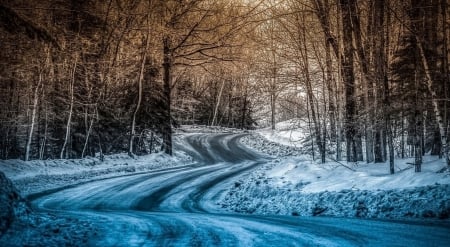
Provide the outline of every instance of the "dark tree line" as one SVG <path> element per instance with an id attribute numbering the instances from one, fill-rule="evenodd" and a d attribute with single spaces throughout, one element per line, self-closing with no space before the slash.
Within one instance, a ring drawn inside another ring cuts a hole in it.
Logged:
<path id="1" fill-rule="evenodd" d="M 368 162 L 383 162 L 390 159 L 390 171 L 394 174 L 394 157 L 396 149 L 399 156 L 406 157 L 408 149 L 410 155 L 416 157 L 415 163 L 416 171 L 420 172 L 423 155 L 428 152 L 435 155 L 445 155 L 448 165 L 449 92 L 449 54 L 447 43 L 449 38 L 448 27 L 448 7 L 446 1 L 422 0 L 404 1 L 400 2 L 385 0 L 378 0 L 363 2 L 351 0 L 341 0 L 335 3 L 331 1 L 314 0 L 314 9 L 321 24 L 325 39 L 329 46 L 333 47 L 336 63 L 343 82 L 344 106 L 343 127 L 347 150 L 347 161 L 355 162 L 363 159 L 364 155 Z M 333 5 L 337 23 L 334 27 L 330 21 Z M 362 137 L 364 141 L 366 150 L 363 156 Z M 399 146 L 395 147 L 394 140 L 400 140 Z"/>
<path id="2" fill-rule="evenodd" d="M 291 115 L 306 120 L 311 133 L 310 141 L 323 163 L 327 159 L 345 159 L 350 162 L 365 161 L 379 163 L 390 161 L 390 172 L 394 173 L 394 157 L 415 157 L 416 171 L 420 172 L 423 154 L 444 155 L 448 165 L 449 109 L 449 39 L 448 4 L 446 0 L 414 0 L 402 1 L 380 0 L 361 1 L 351 0 L 287 0 L 283 1 L 268 1 L 271 8 L 260 39 L 266 39 L 265 43 L 271 45 L 274 56 L 265 58 L 260 55 L 261 64 L 270 62 L 277 85 L 275 95 L 289 95 L 289 97 L 280 97 L 277 107 L 290 106 Z M 280 109 L 272 113 L 272 120 L 277 112 L 285 114 L 286 109 Z M 280 88 L 281 83 L 288 83 L 286 87 Z"/>
<path id="3" fill-rule="evenodd" d="M 0 68 L 0 155 L 2 159 L 20 158 L 24 159 L 73 158 L 128 151 L 130 155 L 162 150 L 172 154 L 172 128 L 185 123 L 211 124 L 213 111 L 216 116 L 215 124 L 241 128 L 252 127 L 251 105 L 238 76 L 204 78 L 210 68 L 222 63 L 235 64 L 242 46 L 239 34 L 249 28 L 250 23 L 246 18 L 256 9 L 251 6 L 245 8 L 232 2 L 196 0 L 176 1 L 144 0 L 114 1 L 49 0 L 45 1 L 0 1 L 1 61 Z M 226 80 L 226 88 L 219 97 L 216 84 Z"/>
<path id="4" fill-rule="evenodd" d="M 381 0 L 360 1 L 352 0 L 281 0 L 249 1 L 227 0 L 112 0 L 106 1 L 50 0 L 35 2 L 14 0 L 0 2 L 1 62 L 0 157 L 30 159 L 63 158 L 126 151 L 131 155 L 160 150 L 172 154 L 172 127 L 185 124 L 219 125 L 240 128 L 253 128 L 257 120 L 268 119 L 273 130 L 278 120 L 294 117 L 306 119 L 310 130 L 312 149 L 318 152 L 322 162 L 329 158 L 348 161 L 391 162 L 390 171 L 394 172 L 394 157 L 415 157 L 416 172 L 421 170 L 422 156 L 426 153 L 444 156 L 448 162 L 450 78 L 449 67 L 449 8 L 446 0 L 413 0 L 403 1 Z"/>

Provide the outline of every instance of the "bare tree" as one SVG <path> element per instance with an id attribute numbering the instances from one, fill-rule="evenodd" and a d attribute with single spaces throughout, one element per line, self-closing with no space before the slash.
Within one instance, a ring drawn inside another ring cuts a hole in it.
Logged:
<path id="1" fill-rule="evenodd" d="M 72 120 L 74 103 L 74 97 L 75 91 L 74 93 L 75 87 L 74 89 L 76 69 L 77 70 L 78 57 L 75 57 L 74 64 L 73 62 L 73 67 L 71 77 L 71 81 L 69 87 L 70 96 L 69 109 L 66 127 L 66 130 L 63 145 L 61 149 L 60 155 L 60 159 L 62 159 L 66 157 L 65 153 L 67 144 L 69 140 L 70 136 Z"/>
<path id="2" fill-rule="evenodd" d="M 39 97 L 39 93 L 41 89 L 41 85 L 43 84 L 43 77 L 41 69 L 39 69 L 38 74 L 38 79 L 39 77 L 37 84 L 34 89 L 33 102 L 33 106 L 31 120 L 26 147 L 25 156 L 25 161 L 28 161 L 30 158 L 30 154 L 31 146 L 34 130 L 36 123 L 36 116 L 38 107 Z"/>
<path id="3" fill-rule="evenodd" d="M 129 143 L 129 148 L 128 155 L 133 156 L 134 139 L 135 137 L 136 121 L 137 115 L 140 109 L 142 103 L 143 91 L 143 83 L 144 77 L 145 67 L 147 60 L 148 52 L 150 44 L 150 28 L 149 13 L 148 12 L 147 17 L 147 31 L 145 35 L 144 43 L 141 57 L 141 64 L 137 83 L 138 85 L 138 99 L 132 116 Z M 151 6 L 151 0 L 148 5 Z"/>

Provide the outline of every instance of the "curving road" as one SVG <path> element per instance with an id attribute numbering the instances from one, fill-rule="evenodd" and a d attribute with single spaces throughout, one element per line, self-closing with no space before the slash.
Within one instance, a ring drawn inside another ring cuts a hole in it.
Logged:
<path id="1" fill-rule="evenodd" d="M 91 239 L 90 245 L 103 246 L 378 246 L 382 245 L 397 246 L 441 246 L 450 244 L 448 225 L 432 222 L 400 222 L 336 218 L 244 215 L 224 213 L 215 203 L 222 193 L 231 186 L 238 176 L 242 176 L 267 161 L 268 157 L 252 151 L 239 144 L 239 139 L 245 134 L 190 134 L 181 136 L 175 148 L 183 150 L 197 160 L 197 165 L 155 171 L 144 174 L 114 178 L 87 183 L 34 199 L 33 204 L 43 210 L 49 210 L 57 213 L 86 218 L 99 223 L 101 234 L 95 239 Z"/>

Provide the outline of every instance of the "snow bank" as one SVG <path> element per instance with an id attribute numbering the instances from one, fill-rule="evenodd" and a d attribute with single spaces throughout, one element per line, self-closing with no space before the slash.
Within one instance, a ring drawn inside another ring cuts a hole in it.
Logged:
<path id="1" fill-rule="evenodd" d="M 432 162 L 428 165 L 421 174 L 414 173 L 413 169 L 404 170 L 393 176 L 386 174 L 382 175 L 378 172 L 379 168 L 359 167 L 355 172 L 341 166 L 319 165 L 307 160 L 303 158 L 284 158 L 275 160 L 236 182 L 224 195 L 218 204 L 223 208 L 234 212 L 267 215 L 273 214 L 311 216 L 330 216 L 376 218 L 433 218 L 448 219 L 450 215 L 450 174 L 433 172 L 433 166 L 439 167 Z"/>
<path id="2" fill-rule="evenodd" d="M 265 128 L 254 131 L 263 137 L 270 142 L 274 142 L 286 146 L 290 146 L 294 147 L 301 148 L 305 147 L 305 143 L 310 142 L 310 135 L 307 121 L 303 119 L 297 118 L 277 123 L 276 126 L 276 130 L 272 130 L 271 128 Z"/>
<path id="3" fill-rule="evenodd" d="M 176 133 L 240 133 L 243 131 L 240 129 L 232 128 L 217 126 L 195 125 L 181 125 L 177 130 L 176 128 Z"/>
<path id="4" fill-rule="evenodd" d="M 12 179 L 17 188 L 26 196 L 34 193 L 87 181 L 126 174 L 130 174 L 171 167 L 190 164 L 192 163 L 191 158 L 182 152 L 176 152 L 174 156 L 172 157 L 163 153 L 159 153 L 142 156 L 130 157 L 126 153 L 105 156 L 103 161 L 95 157 L 87 157 L 83 159 L 55 160 L 35 160 L 26 162 L 21 160 L 4 160 L 0 161 L 0 171 L 3 171 L 8 177 Z"/>
<path id="5" fill-rule="evenodd" d="M 20 195 L 19 191 L 26 196 L 40 192 L 90 181 L 96 179 L 107 178 L 127 174 L 131 174 L 184 165 L 193 163 L 190 157 L 181 152 L 176 152 L 173 157 L 160 153 L 143 156 L 130 157 L 126 154 L 118 154 L 105 156 L 103 161 L 98 158 L 90 157 L 82 159 L 58 160 L 38 160 L 25 162 L 20 160 L 0 160 L 0 246 L 85 246 L 90 244 L 99 234 L 97 230 L 101 228 L 96 221 L 72 216 L 56 215 L 40 212 L 32 212 Z M 4 176 L 3 172 L 14 181 L 12 182 Z M 12 183 L 19 189 L 15 189 Z"/>
<path id="6" fill-rule="evenodd" d="M 278 158 L 247 175 L 230 187 L 218 203 L 221 207 L 234 212 L 257 214 L 275 214 L 313 216 L 319 215 L 330 216 L 376 218 L 435 218 L 448 219 L 450 214 L 450 173 L 442 171 L 445 164 L 443 160 L 433 156 L 425 156 L 421 173 L 415 173 L 412 165 L 413 159 L 396 159 L 395 164 L 395 175 L 389 174 L 389 163 L 375 164 L 338 162 L 330 161 L 324 164 L 315 163 L 307 154 L 311 151 L 300 145 L 305 145 L 308 134 L 302 134 L 302 128 L 293 126 L 293 122 L 287 122 L 279 125 L 275 131 L 268 129 L 259 130 L 241 139 L 242 143 L 256 150 Z"/>
<path id="7" fill-rule="evenodd" d="M 308 152 L 304 148 L 287 145 L 285 145 L 268 140 L 260 134 L 255 132 L 250 135 L 245 136 L 239 140 L 240 142 L 249 147 L 255 150 L 275 157 L 280 157 L 296 155 L 305 154 Z"/>

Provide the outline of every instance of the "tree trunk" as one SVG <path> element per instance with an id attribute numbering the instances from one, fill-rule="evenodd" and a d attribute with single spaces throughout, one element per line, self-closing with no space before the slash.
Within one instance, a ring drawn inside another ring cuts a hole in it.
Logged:
<path id="1" fill-rule="evenodd" d="M 86 150 L 87 150 L 87 147 L 89 142 L 89 138 L 91 133 L 92 127 L 94 123 L 94 118 L 92 118 L 89 124 L 89 127 L 87 131 L 85 141 L 82 152 L 81 157 L 82 158 L 84 158 Z"/>
<path id="2" fill-rule="evenodd" d="M 403 100 L 402 102 L 401 117 L 400 122 L 401 120 L 401 143 L 400 141 L 401 149 L 401 158 L 404 159 L 405 157 L 405 133 L 404 135 L 405 129 L 405 124 L 404 111 Z"/>
<path id="3" fill-rule="evenodd" d="M 344 59 L 341 53 L 339 45 L 338 40 L 333 34 L 330 23 L 330 19 L 329 4 L 328 0 L 323 1 L 321 0 L 311 0 L 313 6 L 316 12 L 315 12 L 320 22 L 321 27 L 325 37 L 326 46 L 327 78 L 327 82 L 330 87 L 332 80 L 331 71 L 332 67 L 331 58 L 329 55 L 330 48 L 332 49 L 336 57 L 339 62 L 339 70 L 338 70 L 340 77 L 339 79 L 344 78 L 343 74 L 344 67 Z M 329 103 L 331 135 L 332 139 L 336 139 L 336 159 L 341 161 L 341 139 L 342 141 L 341 132 L 341 125 L 340 100 L 339 98 L 340 94 L 340 90 L 336 90 L 336 94 L 332 94 L 330 89 L 330 95 L 335 95 L 336 101 L 330 98 Z M 346 26 L 350 28 L 350 45 L 351 43 L 351 26 Z M 348 129 L 349 126 L 345 125 L 344 129 Z M 336 18 L 339 20 L 339 13 Z M 338 26 L 342 26 L 338 22 Z M 336 106 L 334 106 L 334 102 L 336 102 Z M 337 112 L 337 116 L 333 114 Z M 340 10 L 338 7 L 338 12 Z M 335 136 L 332 134 L 335 133 Z"/>
<path id="4" fill-rule="evenodd" d="M 73 111 L 74 99 L 74 90 L 75 76 L 77 64 L 77 58 L 75 58 L 71 81 L 70 88 L 70 99 L 69 114 L 66 126 L 66 132 L 63 145 L 60 154 L 60 159 L 61 159 L 65 158 L 64 153 L 66 151 L 66 147 L 70 136 L 71 127 L 71 123 Z"/>
<path id="5" fill-rule="evenodd" d="M 47 143 L 48 127 L 48 111 L 47 106 L 46 104 L 45 111 L 45 116 L 44 131 L 44 135 L 42 140 L 40 144 L 39 153 L 39 159 L 42 160 L 44 159 L 45 149 Z"/>
<path id="6" fill-rule="evenodd" d="M 353 5 L 355 0 L 340 0 L 340 5 L 342 18 L 343 32 L 343 41 L 344 53 L 342 61 L 343 79 L 345 94 L 345 120 L 344 124 L 347 152 L 347 162 L 357 162 L 356 145 L 356 125 L 355 121 L 356 109 L 355 86 L 354 69 L 353 65 L 354 59 L 353 55 L 352 34 L 352 24 L 350 6 Z"/>
<path id="7" fill-rule="evenodd" d="M 322 127 L 321 125 L 322 133 L 321 144 L 322 148 L 321 153 L 321 159 L 322 163 L 325 163 L 326 161 L 326 147 L 327 127 L 327 99 L 326 94 L 327 96 L 326 90 L 327 92 L 326 87 L 325 83 L 322 86 L 322 94 L 323 104 L 323 108 Z M 325 82 L 327 80 L 327 78 L 326 74 L 323 70 L 323 78 Z"/>
<path id="8" fill-rule="evenodd" d="M 145 47 L 142 53 L 142 55 L 140 71 L 138 79 L 138 101 L 132 116 L 129 143 L 129 149 L 128 154 L 129 156 L 133 156 L 134 141 L 135 131 L 136 121 L 137 115 L 140 109 L 142 101 L 144 73 L 145 71 L 145 67 L 147 55 L 147 51 L 149 47 L 150 25 L 150 23 L 147 23 L 147 32 L 145 40 Z M 147 18 L 149 18 L 148 15 Z"/>
<path id="9" fill-rule="evenodd" d="M 415 128 L 414 143 L 414 147 L 415 153 L 414 151 L 415 159 L 415 172 L 421 172 L 422 159 L 423 153 L 421 141 L 422 131 L 423 126 L 422 121 L 422 117 L 418 110 L 416 110 L 415 113 Z"/>
<path id="10" fill-rule="evenodd" d="M 275 93 L 271 92 L 270 95 L 270 99 L 271 115 L 271 129 L 274 130 L 276 129 L 276 123 L 275 118 L 276 112 L 275 114 L 276 108 L 276 102 L 275 97 L 276 99 Z"/>
<path id="11" fill-rule="evenodd" d="M 342 143 L 344 140 L 344 125 L 343 120 L 344 122 L 343 102 L 345 101 L 344 96 L 343 87 L 344 89 L 343 78 L 343 57 L 341 44 L 337 43 L 337 40 L 342 40 L 340 31 L 342 27 L 341 14 L 340 7 L 337 7 L 337 13 L 336 18 L 338 38 L 335 42 L 338 49 L 334 49 L 335 55 L 339 62 L 337 63 L 338 69 L 338 77 L 335 84 L 336 86 L 336 93 L 335 100 L 336 104 L 337 120 L 337 135 L 336 156 L 336 160 L 341 161 L 342 159 Z M 334 47 L 331 43 L 332 47 Z"/>
<path id="12" fill-rule="evenodd" d="M 246 78 L 246 83 L 244 91 L 245 91 L 243 98 L 242 111 L 241 127 L 242 129 L 246 128 L 246 121 L 247 107 L 248 101 L 247 103 L 248 91 L 248 87 L 247 83 L 248 81 Z"/>
<path id="13" fill-rule="evenodd" d="M 103 151 L 101 138 L 100 134 L 98 134 L 98 141 L 99 153 L 99 157 L 100 161 L 104 161 L 104 156 Z M 100 133 L 101 132 L 96 131 L 99 133 Z"/>
<path id="14" fill-rule="evenodd" d="M 335 113 L 336 109 L 334 101 L 334 94 L 336 93 L 333 89 L 333 84 L 334 78 L 333 80 L 332 63 L 330 47 L 330 46 L 329 42 L 325 42 L 326 50 L 326 78 L 328 94 L 328 109 L 330 125 L 330 135 L 331 141 L 337 142 L 336 118 L 336 114 Z"/>
<path id="15" fill-rule="evenodd" d="M 395 172 L 394 168 L 395 168 L 394 152 L 393 137 L 392 130 L 390 122 L 390 115 L 388 115 L 386 119 L 387 134 L 389 151 L 389 160 L 390 174 L 394 174 Z"/>
<path id="16" fill-rule="evenodd" d="M 222 82 L 216 102 L 213 114 L 213 118 L 211 124 L 211 126 L 215 126 L 216 124 L 217 115 L 221 99 L 225 83 L 225 81 L 226 80 L 222 79 Z"/>
<path id="17" fill-rule="evenodd" d="M 166 154 L 172 155 L 172 129 L 171 106 L 171 72 L 173 59 L 172 56 L 172 52 L 170 46 L 170 37 L 164 37 L 163 42 L 164 49 L 163 74 L 164 72 L 163 79 L 163 94 L 165 101 L 165 115 L 164 113 L 165 122 L 161 124 L 163 125 L 162 129 L 163 135 L 163 149 Z"/>
<path id="18" fill-rule="evenodd" d="M 363 150 L 362 141 L 362 137 L 360 131 L 361 130 L 357 130 L 356 135 L 355 145 L 356 155 L 356 160 L 359 161 L 364 161 Z"/>
<path id="19" fill-rule="evenodd" d="M 321 131 L 319 126 L 319 122 L 316 115 L 316 110 L 314 104 L 314 96 L 312 90 L 311 82 L 307 79 L 306 84 L 307 84 L 307 88 L 308 104 L 310 108 L 311 112 L 311 116 L 313 124 L 314 130 L 314 137 L 316 140 L 316 145 L 318 146 L 320 155 L 321 157 L 321 162 L 325 164 L 325 156 L 324 147 L 321 135 Z"/>
<path id="20" fill-rule="evenodd" d="M 300 51 L 302 57 L 303 63 L 303 72 L 306 78 L 305 82 L 309 105 L 311 112 L 311 117 L 313 122 L 314 132 L 314 136 L 316 140 L 316 144 L 318 147 L 321 158 L 321 162 L 325 164 L 325 156 L 324 137 L 321 136 L 320 120 L 318 119 L 314 102 L 314 97 L 309 68 L 308 50 L 306 44 L 306 33 L 303 29 L 302 36 L 303 51 Z M 318 106 L 317 109 L 318 111 Z"/>
<path id="21" fill-rule="evenodd" d="M 427 81 L 427 86 L 428 90 L 431 95 L 432 99 L 433 109 L 438 125 L 441 138 L 441 145 L 443 149 L 445 159 L 448 167 L 450 168 L 450 163 L 449 150 L 443 117 L 440 108 L 439 110 L 438 98 L 433 86 L 433 81 L 427 59 L 425 55 L 423 47 L 422 42 L 416 34 L 417 47 L 418 46 L 422 64 L 424 68 Z"/>
<path id="22" fill-rule="evenodd" d="M 382 144 L 383 146 L 382 136 L 382 132 L 381 128 L 377 128 L 376 132 L 375 130 L 375 134 L 374 143 L 375 141 L 374 150 L 374 162 L 377 163 L 384 163 L 383 152 Z M 382 123 L 377 123 L 378 125 Z"/>
<path id="23" fill-rule="evenodd" d="M 442 69 L 444 76 L 444 92 L 444 98 L 449 99 L 450 95 L 450 62 L 449 64 L 450 51 L 449 47 L 450 29 L 448 19 L 448 0 L 441 0 L 442 25 L 443 37 L 443 44 Z M 444 114 L 443 118 L 446 123 L 444 121 L 444 126 L 446 126 L 446 135 L 449 139 L 450 126 L 450 122 L 448 110 L 449 106 L 448 100 L 444 101 Z M 447 150 L 445 150 L 450 157 L 450 146 L 448 138 L 447 140 Z M 450 170 L 450 160 L 446 160 Z"/>
<path id="24" fill-rule="evenodd" d="M 31 121 L 30 129 L 28 135 L 26 147 L 25 157 L 25 161 L 29 161 L 32 139 L 34 131 L 34 128 L 36 120 L 36 115 L 38 107 L 39 97 L 39 90 L 41 86 L 42 82 L 42 74 L 43 73 L 39 72 L 39 78 L 38 83 L 34 91 L 33 106 Z"/>
<path id="25" fill-rule="evenodd" d="M 388 13 L 386 20 L 386 25 L 384 25 L 384 13 L 386 8 L 390 9 L 389 3 L 384 0 L 380 0 L 375 2 L 376 9 L 382 12 L 379 16 L 377 12 L 377 15 L 379 18 L 376 23 L 377 29 L 382 31 L 382 37 L 380 41 L 380 59 L 383 63 L 382 71 L 383 71 L 384 98 L 385 126 L 386 126 L 385 130 L 387 135 L 387 139 L 389 151 L 389 160 L 390 174 L 395 174 L 394 146 L 392 126 L 391 119 L 391 112 L 392 110 L 390 96 L 391 92 L 388 79 L 387 70 L 389 62 L 388 52 L 389 48 L 385 46 L 389 46 L 389 37 L 390 17 Z M 386 38 L 384 35 L 386 33 Z M 384 5 L 387 4 L 387 7 Z"/>
<path id="26" fill-rule="evenodd" d="M 390 126 L 386 126 L 388 123 L 387 119 L 388 111 L 387 91 L 389 90 L 387 82 L 386 65 L 384 21 L 385 4 L 385 0 L 374 1 L 373 42 L 373 55 L 376 87 L 375 108 L 376 106 L 375 134 L 374 159 L 375 163 L 382 163 L 386 161 L 386 135 L 388 134 Z"/>
<path id="27" fill-rule="evenodd" d="M 314 145 L 314 139 L 312 131 L 311 122 L 310 105 L 309 95 L 307 93 L 307 97 L 308 99 L 306 103 L 307 103 L 307 108 L 306 106 L 308 121 L 308 126 L 311 142 L 311 150 L 312 158 L 313 162 L 315 160 Z"/>
<path id="28" fill-rule="evenodd" d="M 371 84 L 371 77 L 369 73 L 369 62 L 366 55 L 366 51 L 363 46 L 361 29 L 360 24 L 359 15 L 355 1 L 350 6 L 351 16 L 353 27 L 352 31 L 356 46 L 357 56 L 361 70 L 362 74 L 362 80 L 364 95 L 364 106 L 362 107 L 366 109 L 365 131 L 366 137 L 366 154 L 367 162 L 373 162 L 373 141 L 372 137 L 373 135 L 372 131 L 373 127 L 371 116 L 371 110 L 369 109 L 374 106 L 369 102 L 369 98 L 371 87 L 368 85 Z M 363 160 L 361 159 L 362 153 L 362 144 L 360 131 L 358 128 L 357 133 L 357 149 L 358 161 Z"/>

